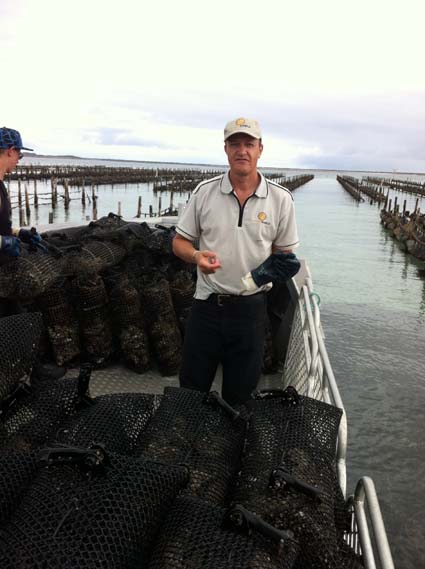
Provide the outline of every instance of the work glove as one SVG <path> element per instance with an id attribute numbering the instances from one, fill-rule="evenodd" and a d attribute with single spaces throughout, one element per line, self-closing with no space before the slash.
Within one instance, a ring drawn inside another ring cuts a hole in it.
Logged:
<path id="1" fill-rule="evenodd" d="M 242 282 L 247 290 L 254 290 L 270 282 L 283 283 L 293 277 L 300 270 L 300 263 L 294 253 L 285 253 L 281 251 L 277 251 L 271 255 L 260 265 L 242 278 Z"/>
<path id="2" fill-rule="evenodd" d="M 7 255 L 11 257 L 18 257 L 21 252 L 21 244 L 19 238 L 12 236 L 0 236 L 0 250 L 4 252 Z"/>
<path id="3" fill-rule="evenodd" d="M 18 236 L 22 241 L 23 242 L 27 244 L 31 244 L 35 245 L 41 242 L 42 239 L 40 235 L 36 230 L 35 228 L 31 228 L 31 230 L 24 229 L 20 229 Z"/>

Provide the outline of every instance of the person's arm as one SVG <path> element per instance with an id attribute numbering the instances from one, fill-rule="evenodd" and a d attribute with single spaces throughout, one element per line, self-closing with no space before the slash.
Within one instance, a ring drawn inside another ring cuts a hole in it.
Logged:
<path id="1" fill-rule="evenodd" d="M 195 249 L 191 241 L 178 234 L 177 233 L 173 240 L 173 253 L 187 263 L 193 263 L 197 265 L 203 273 L 208 274 L 215 273 L 218 268 L 221 268 L 221 265 L 217 258 L 217 254 L 215 252 L 207 250 L 202 250 L 202 251 Z"/>

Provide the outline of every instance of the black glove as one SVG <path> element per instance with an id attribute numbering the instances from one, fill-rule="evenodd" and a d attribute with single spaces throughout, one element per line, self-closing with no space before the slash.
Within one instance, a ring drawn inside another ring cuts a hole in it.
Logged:
<path id="1" fill-rule="evenodd" d="M 11 257 L 18 257 L 21 252 L 21 245 L 20 241 L 17 237 L 11 236 L 0 236 L 0 249 L 7 255 Z"/>
<path id="2" fill-rule="evenodd" d="M 24 229 L 20 229 L 18 236 L 24 243 L 36 245 L 36 244 L 41 242 L 42 239 L 40 235 L 36 230 L 35 228 L 31 228 L 31 230 Z"/>
<path id="3" fill-rule="evenodd" d="M 260 287 L 270 282 L 280 283 L 285 282 L 294 276 L 300 270 L 300 263 L 294 253 L 285 253 L 281 251 L 277 251 L 271 255 L 260 265 L 255 269 L 251 271 L 251 276 L 256 285 Z"/>

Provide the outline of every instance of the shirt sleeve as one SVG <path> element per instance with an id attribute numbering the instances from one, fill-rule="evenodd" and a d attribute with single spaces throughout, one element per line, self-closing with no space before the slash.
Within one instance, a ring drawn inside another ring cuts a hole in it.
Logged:
<path id="1" fill-rule="evenodd" d="M 282 206 L 282 212 L 275 240 L 273 245 L 281 249 L 294 249 L 299 246 L 299 242 L 295 211 L 294 203 L 292 198 L 288 196 Z"/>
<path id="2" fill-rule="evenodd" d="M 176 227 L 176 232 L 187 240 L 194 241 L 200 237 L 200 228 L 198 207 L 199 209 L 197 187 L 192 194 L 180 218 Z"/>

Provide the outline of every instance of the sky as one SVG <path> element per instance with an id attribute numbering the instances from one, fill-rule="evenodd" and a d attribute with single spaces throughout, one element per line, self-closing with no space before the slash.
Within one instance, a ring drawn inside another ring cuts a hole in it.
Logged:
<path id="1" fill-rule="evenodd" d="M 291 0 L 215 0 L 211 2 L 188 0 L 0 0 L 1 123 L 20 131 L 26 144 L 41 154 L 136 160 L 199 163 L 221 165 L 227 163 L 223 148 L 223 129 L 226 121 L 239 117 L 255 117 L 262 126 L 264 150 L 260 165 L 270 167 L 425 172 L 425 61 L 424 30 L 425 2 L 421 0 Z"/>

